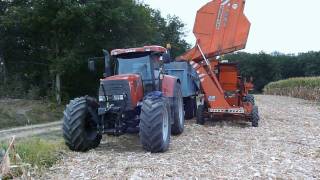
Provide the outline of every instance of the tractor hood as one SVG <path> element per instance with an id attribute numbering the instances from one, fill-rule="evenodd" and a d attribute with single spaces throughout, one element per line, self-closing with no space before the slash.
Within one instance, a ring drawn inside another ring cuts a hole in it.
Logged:
<path id="1" fill-rule="evenodd" d="M 138 102 L 142 100 L 143 96 L 143 86 L 142 81 L 140 76 L 135 74 L 124 74 L 120 75 L 117 75 L 105 78 L 106 79 L 101 79 L 100 87 L 99 92 L 99 101 L 109 101 L 106 103 L 111 104 L 115 106 L 125 106 L 125 110 L 128 111 L 128 110 L 132 110 L 137 106 Z"/>

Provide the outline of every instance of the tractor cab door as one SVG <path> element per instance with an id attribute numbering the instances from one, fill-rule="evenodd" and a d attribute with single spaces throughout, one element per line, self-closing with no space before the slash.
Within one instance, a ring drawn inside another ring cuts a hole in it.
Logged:
<path id="1" fill-rule="evenodd" d="M 161 56 L 157 54 L 154 54 L 150 56 L 151 58 L 151 65 L 153 72 L 154 76 L 155 90 L 160 90 L 160 79 L 161 71 L 160 66 L 161 68 L 161 63 L 159 62 L 161 62 L 160 58 Z"/>

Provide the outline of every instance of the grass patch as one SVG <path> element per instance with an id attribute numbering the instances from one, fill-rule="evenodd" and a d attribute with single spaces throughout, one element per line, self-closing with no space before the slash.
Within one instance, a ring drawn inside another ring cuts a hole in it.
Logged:
<path id="1" fill-rule="evenodd" d="M 271 83 L 266 86 L 265 85 L 264 92 L 265 94 L 278 95 L 288 96 L 300 98 L 310 100 L 319 101 L 320 99 L 320 77 L 308 77 L 304 78 L 292 78 Z"/>
<path id="2" fill-rule="evenodd" d="M 41 103 L 41 106 L 37 106 L 33 107 L 30 111 L 26 112 L 26 115 L 31 119 L 33 124 L 37 124 L 39 123 L 56 121 L 61 119 L 62 117 L 63 108 L 62 106 L 58 106 L 54 104 L 48 103 L 50 104 Z"/>
<path id="3" fill-rule="evenodd" d="M 58 106 L 52 103 L 42 101 L 26 100 L 21 100 L 5 99 L 0 101 L 0 129 L 29 125 L 56 121 L 60 120 L 62 116 L 63 106 Z"/>
<path id="4" fill-rule="evenodd" d="M 16 152 L 21 158 L 24 163 L 28 163 L 29 164 L 33 167 L 37 167 L 39 169 L 49 168 L 50 167 L 56 163 L 61 157 L 61 152 L 66 149 L 65 148 L 63 141 L 50 141 L 38 138 L 30 138 L 32 139 L 18 140 L 15 144 L 15 148 Z M 8 145 L 7 143 L 1 143 L 1 144 L 0 148 L 7 149 Z"/>

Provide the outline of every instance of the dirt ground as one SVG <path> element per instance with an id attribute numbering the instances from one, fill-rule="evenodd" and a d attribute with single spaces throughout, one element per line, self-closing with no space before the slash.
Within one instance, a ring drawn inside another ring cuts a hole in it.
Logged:
<path id="1" fill-rule="evenodd" d="M 52 103 L 46 101 L 40 100 L 13 99 L 0 99 L 0 130 L 6 129 L 10 129 L 16 127 L 32 126 L 33 125 L 47 123 L 56 121 L 60 120 L 63 114 L 62 113 L 64 106 L 58 106 Z"/>
<path id="2" fill-rule="evenodd" d="M 5 141 L 9 141 L 14 135 L 18 139 L 27 137 L 38 136 L 43 139 L 47 139 L 45 138 L 46 136 L 44 135 L 48 134 L 51 136 L 50 134 L 59 132 L 60 134 L 61 130 L 62 122 L 60 121 L 55 121 L 57 122 L 46 123 L 37 125 L 33 125 L 22 127 L 13 128 L 5 130 L 0 130 L 0 143 Z M 58 136 L 61 137 L 61 136 L 62 135 Z"/>
<path id="3" fill-rule="evenodd" d="M 232 122 L 211 122 L 204 126 L 196 125 L 194 121 L 188 121 L 183 135 L 172 138 L 171 145 L 168 152 L 161 154 L 152 154 L 144 152 L 139 144 L 139 139 L 137 135 L 123 136 L 119 138 L 105 137 L 100 147 L 87 153 L 68 152 L 60 163 L 51 168 L 42 178 L 48 179 L 129 179 L 190 178 L 210 179 L 214 178 L 223 179 L 265 179 L 269 178 L 302 179 L 320 179 L 320 106 L 311 102 L 293 98 L 272 96 L 255 96 L 260 109 L 261 120 L 259 128 L 254 128 L 247 124 Z"/>

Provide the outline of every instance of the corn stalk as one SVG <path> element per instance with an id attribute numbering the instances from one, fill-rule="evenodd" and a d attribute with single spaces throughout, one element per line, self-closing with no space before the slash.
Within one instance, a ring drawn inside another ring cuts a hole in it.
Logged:
<path id="1" fill-rule="evenodd" d="M 3 157 L 2 158 L 0 166 L 0 180 L 1 178 L 10 177 L 14 177 L 12 173 L 12 170 L 16 169 L 20 169 L 22 173 L 21 178 L 24 179 L 30 179 L 30 174 L 28 171 L 28 167 L 29 169 L 31 165 L 29 164 L 23 163 L 19 155 L 19 154 L 16 153 L 15 146 L 15 137 L 12 137 L 9 143 L 9 145 Z M 12 157 L 12 161 L 11 159 Z"/>

